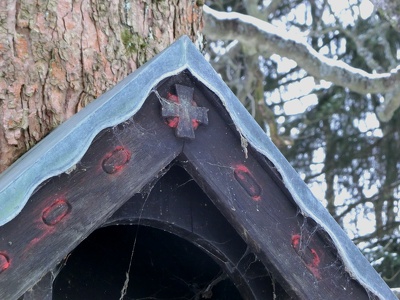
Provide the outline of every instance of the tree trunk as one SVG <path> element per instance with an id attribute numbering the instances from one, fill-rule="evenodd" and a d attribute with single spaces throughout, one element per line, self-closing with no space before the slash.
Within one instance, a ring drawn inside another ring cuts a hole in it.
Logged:
<path id="1" fill-rule="evenodd" d="M 194 41 L 201 27 L 201 9 L 191 0 L 158 0 L 154 1 L 138 0 L 0 0 L 0 157 L 0 172 L 7 168 L 10 164 L 40 140 L 53 129 L 110 88 L 156 54 L 165 48 L 181 35 L 189 35 Z"/>

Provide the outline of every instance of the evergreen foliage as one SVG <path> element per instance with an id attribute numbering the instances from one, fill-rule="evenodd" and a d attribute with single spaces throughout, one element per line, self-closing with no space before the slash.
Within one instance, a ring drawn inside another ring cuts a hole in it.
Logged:
<path id="1" fill-rule="evenodd" d="M 391 287 L 400 287 L 399 208 L 400 189 L 400 111 L 396 112 L 389 122 L 379 122 L 375 112 L 383 100 L 384 95 L 374 94 L 361 95 L 344 88 L 325 82 L 323 78 L 314 78 L 315 84 L 311 91 L 302 92 L 302 86 L 309 75 L 290 61 L 288 67 L 282 67 L 286 60 L 272 53 L 262 56 L 254 52 L 251 45 L 242 45 L 233 41 L 209 42 L 207 49 L 211 61 L 216 69 L 257 120 L 267 131 L 290 162 L 312 188 L 322 187 L 323 195 L 318 195 L 334 217 L 343 227 Z M 336 2 L 319 0 L 299 1 L 258 1 L 256 14 L 250 7 L 257 1 L 220 0 L 205 4 L 221 11 L 233 11 L 252 15 L 278 26 L 285 26 L 290 33 L 306 35 L 309 43 L 314 49 L 328 57 L 341 60 L 356 68 L 372 73 L 388 72 L 399 64 L 400 42 L 399 32 L 384 16 L 381 9 L 365 19 L 360 18 L 360 0 L 349 1 L 349 8 L 339 9 Z M 304 110 L 289 114 L 285 108 L 291 103 L 303 103 Z M 272 5 L 277 3 L 275 11 L 268 10 Z M 310 104 L 310 99 L 314 99 L 314 103 Z"/>

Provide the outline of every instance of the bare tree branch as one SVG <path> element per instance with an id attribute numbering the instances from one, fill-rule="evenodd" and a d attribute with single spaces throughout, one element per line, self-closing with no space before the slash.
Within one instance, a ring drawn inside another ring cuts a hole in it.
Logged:
<path id="1" fill-rule="evenodd" d="M 367 72 L 353 67 L 343 62 L 328 58 L 314 50 L 304 39 L 291 36 L 288 32 L 269 23 L 253 17 L 237 13 L 218 12 L 204 5 L 204 32 L 208 39 L 213 40 L 237 40 L 247 47 L 253 47 L 255 51 L 261 54 L 269 54 L 274 53 L 292 59 L 312 76 L 329 81 L 337 85 L 348 88 L 353 91 L 361 94 L 376 93 L 386 94 L 384 103 L 382 104 L 377 113 L 381 121 L 389 121 L 393 115 L 394 111 L 400 106 L 400 68 L 399 66 L 387 73 L 373 74 Z"/>
<path id="2" fill-rule="evenodd" d="M 265 7 L 260 8 L 258 4 L 259 0 L 243 0 L 243 4 L 246 8 L 247 14 L 260 19 L 263 20 L 267 20 L 270 15 L 271 14 L 275 12 L 279 6 L 281 4 L 282 0 L 272 0 L 268 5 L 264 6 L 265 4 L 262 5 Z"/>
<path id="3" fill-rule="evenodd" d="M 265 10 L 265 15 L 268 17 L 277 10 L 282 1 L 283 0 L 271 0 L 271 1 Z"/>
<path id="4" fill-rule="evenodd" d="M 379 11 L 389 22 L 393 28 L 399 32 L 400 32 L 400 3 L 396 0 L 371 0 L 374 5 Z"/>
<path id="5" fill-rule="evenodd" d="M 260 19 L 266 19 L 266 18 L 260 10 L 259 11 L 258 4 L 258 0 L 243 0 L 243 5 L 245 6 L 247 13 L 247 14 Z"/>
<path id="6" fill-rule="evenodd" d="M 400 299 L 400 288 L 391 288 L 392 291 L 395 295 L 396 296 Z"/>

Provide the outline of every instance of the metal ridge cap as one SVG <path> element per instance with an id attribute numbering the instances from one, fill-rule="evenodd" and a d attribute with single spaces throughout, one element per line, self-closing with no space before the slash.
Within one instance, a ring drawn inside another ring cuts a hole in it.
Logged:
<path id="1" fill-rule="evenodd" d="M 346 269 L 352 277 L 356 278 L 366 290 L 377 295 L 381 299 L 397 299 L 387 285 L 343 230 L 323 206 L 315 197 L 303 180 L 252 117 L 221 78 L 211 65 L 204 66 L 204 62 L 205 58 L 198 52 L 196 48 L 192 45 L 187 52 L 190 57 L 188 61 L 189 71 L 208 88 L 217 95 L 231 117 L 240 135 L 256 150 L 271 161 L 275 166 L 282 177 L 285 185 L 304 215 L 313 219 L 330 237 L 337 248 Z"/>
<path id="2" fill-rule="evenodd" d="M 63 173 L 78 163 L 86 152 L 95 136 L 102 130 L 117 125 L 133 116 L 141 107 L 154 86 L 163 79 L 183 71 L 186 67 L 187 61 L 186 49 L 192 43 L 188 37 L 183 36 L 148 62 L 132 73 L 111 89 L 95 100 L 79 112 L 63 123 L 25 154 L 0 175 L 0 227 L 15 218 L 23 208 L 36 187 L 49 178 Z M 169 56 L 181 57 L 181 59 L 173 60 Z"/>
<path id="3" fill-rule="evenodd" d="M 80 112 L 61 125 L 21 158 L 0 176 L 0 226 L 12 220 L 23 208 L 34 189 L 43 181 L 64 172 L 80 161 L 93 139 L 102 129 L 114 126 L 126 120 L 138 111 L 153 88 L 162 80 L 188 69 L 193 76 L 218 96 L 232 119 L 239 133 L 252 147 L 271 161 L 281 175 L 286 186 L 304 215 L 310 217 L 320 225 L 332 239 L 348 272 L 362 284 L 367 290 L 383 299 L 397 299 L 382 279 L 332 217 L 314 196 L 302 179 L 251 116 L 221 78 L 192 43 L 188 37 L 183 36 L 170 46 L 97 99 Z M 170 59 L 171 55 L 175 55 L 181 59 Z M 73 152 L 68 146 L 74 142 Z"/>

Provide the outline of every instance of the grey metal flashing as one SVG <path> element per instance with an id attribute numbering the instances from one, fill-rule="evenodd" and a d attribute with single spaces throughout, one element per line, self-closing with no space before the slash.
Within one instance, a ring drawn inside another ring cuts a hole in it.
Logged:
<path id="1" fill-rule="evenodd" d="M 253 148 L 266 157 L 274 164 L 281 175 L 286 186 L 304 215 L 311 218 L 323 228 L 332 239 L 346 267 L 347 271 L 369 291 L 384 300 L 397 299 L 381 278 L 328 212 L 314 196 L 301 178 L 237 99 L 231 91 L 192 43 L 188 37 L 183 37 L 139 69 L 130 75 L 112 89 L 90 104 L 84 109 L 61 125 L 36 146 L 23 156 L 0 176 L 0 226 L 12 220 L 22 209 L 37 186 L 47 179 L 65 172 L 79 162 L 94 138 L 101 130 L 118 125 L 133 116 L 141 107 L 154 86 L 162 80 L 166 78 L 179 73 L 186 69 L 195 77 L 218 96 L 227 110 L 241 135 Z"/>

